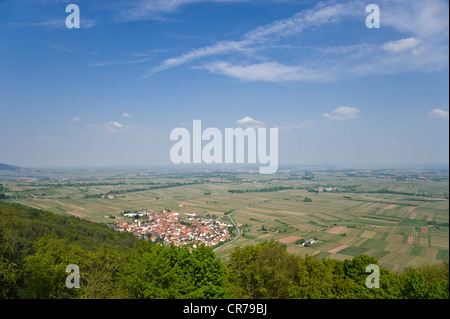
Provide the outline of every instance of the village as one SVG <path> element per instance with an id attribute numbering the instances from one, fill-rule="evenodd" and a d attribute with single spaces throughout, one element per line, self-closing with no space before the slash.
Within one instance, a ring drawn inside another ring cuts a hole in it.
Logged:
<path id="1" fill-rule="evenodd" d="M 315 186 L 314 191 L 320 192 L 339 191 L 345 191 L 345 188 L 336 187 L 334 186 L 330 187 L 318 186 L 320 187 L 316 187 Z"/>
<path id="2" fill-rule="evenodd" d="M 122 216 L 133 218 L 133 221 L 118 221 L 114 224 L 117 230 L 123 232 L 130 232 L 139 237 L 145 240 L 151 240 L 152 242 L 161 243 L 168 245 L 172 243 L 176 246 L 187 245 L 191 245 L 195 248 L 199 245 L 203 244 L 210 247 L 224 242 L 232 236 L 227 228 L 233 225 L 222 222 L 211 216 L 202 217 L 198 216 L 194 213 L 185 213 L 191 223 L 181 223 L 178 218 L 180 213 L 166 210 L 159 213 L 155 213 L 148 211 L 131 212 L 123 213 Z"/>

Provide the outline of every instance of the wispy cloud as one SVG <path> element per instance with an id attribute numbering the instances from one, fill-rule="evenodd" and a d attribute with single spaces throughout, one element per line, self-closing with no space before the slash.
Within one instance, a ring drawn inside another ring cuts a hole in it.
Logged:
<path id="1" fill-rule="evenodd" d="M 52 18 L 47 20 L 31 22 L 16 22 L 0 23 L 0 27 L 9 28 L 23 28 L 36 27 L 40 27 L 48 29 L 67 29 L 66 25 L 65 18 Z M 80 20 L 80 28 L 87 29 L 91 28 L 97 24 L 97 20 L 93 19 L 86 18 L 83 16 Z"/>
<path id="2" fill-rule="evenodd" d="M 61 52 L 68 53 L 74 53 L 73 49 L 64 44 L 58 43 L 50 43 L 44 42 L 45 45 Z"/>
<path id="3" fill-rule="evenodd" d="M 115 121 L 111 121 L 107 123 L 106 124 L 108 125 L 119 128 L 121 128 L 124 126 L 120 123 Z"/>
<path id="4" fill-rule="evenodd" d="M 359 110 L 357 108 L 345 106 L 342 106 L 335 109 L 330 113 L 324 113 L 323 115 L 329 119 L 331 120 L 335 120 L 342 121 L 350 119 L 354 119 L 358 117 Z"/>
<path id="5" fill-rule="evenodd" d="M 72 122 L 77 122 L 81 121 L 81 118 L 77 116 L 76 115 L 73 119 L 72 117 Z"/>
<path id="6" fill-rule="evenodd" d="M 116 121 L 111 121 L 109 122 L 103 124 L 105 125 L 103 125 L 106 131 L 106 132 L 111 133 L 116 133 L 123 132 L 124 130 L 124 126 L 120 123 Z"/>
<path id="7" fill-rule="evenodd" d="M 123 21 L 135 21 L 152 19 L 155 20 L 166 20 L 169 18 L 161 16 L 161 14 L 170 13 L 178 10 L 179 8 L 187 5 L 205 2 L 227 3 L 240 2 L 249 2 L 252 0 L 140 0 L 138 1 L 128 1 L 122 4 L 120 12 L 118 16 L 118 20 Z"/>
<path id="8" fill-rule="evenodd" d="M 89 64 L 88 66 L 92 68 L 102 67 L 116 65 L 120 64 L 123 65 L 133 64 L 146 62 L 152 59 L 152 57 L 148 57 L 144 58 L 129 60 L 123 60 L 109 61 L 105 61 L 93 63 Z"/>
<path id="9" fill-rule="evenodd" d="M 168 51 L 164 49 L 152 49 L 154 50 L 149 50 L 124 54 L 122 54 L 119 58 L 117 57 L 104 61 L 95 62 L 88 65 L 91 68 L 104 67 L 108 66 L 121 65 L 137 64 L 147 62 L 154 59 L 155 55 L 162 52 Z"/>
<path id="10" fill-rule="evenodd" d="M 95 131 L 97 135 L 100 133 L 117 134 L 137 134 L 143 130 L 143 128 L 136 126 L 132 124 L 124 124 L 118 121 L 111 121 L 99 123 L 86 123 L 84 126 L 86 129 Z"/>
<path id="11" fill-rule="evenodd" d="M 55 28 L 59 28 L 66 27 L 65 23 L 65 19 L 49 19 L 44 21 L 28 22 L 14 22 L 4 23 L 0 24 L 0 26 L 2 26 L 8 28 L 17 28 L 38 27 L 45 27 L 53 29 Z"/>
<path id="12" fill-rule="evenodd" d="M 284 65 L 277 62 L 267 62 L 245 65 L 235 65 L 231 63 L 223 61 L 217 61 L 215 62 L 207 63 L 202 66 L 202 68 L 206 69 L 212 73 L 227 75 L 239 79 L 249 81 L 258 81 L 279 82 L 305 80 L 312 81 L 320 81 L 328 79 L 328 72 L 319 72 L 318 70 L 310 69 L 300 66 L 296 66 Z"/>
<path id="13" fill-rule="evenodd" d="M 179 66 L 195 60 L 214 55 L 227 53 L 235 51 L 245 51 L 244 44 L 239 42 L 233 41 L 222 41 L 215 44 L 215 45 L 197 49 L 188 52 L 177 57 L 171 58 L 165 60 L 159 65 L 153 68 L 144 74 L 144 77 L 147 77 L 161 71 Z"/>
<path id="14" fill-rule="evenodd" d="M 164 49 L 154 49 L 145 51 L 138 52 L 134 52 L 128 55 L 131 57 L 148 57 L 153 56 L 157 53 L 166 52 L 168 51 Z"/>
<path id="15" fill-rule="evenodd" d="M 448 119 L 449 117 L 449 111 L 445 111 L 441 109 L 436 108 L 434 109 L 428 113 L 430 117 L 444 118 Z"/>
<path id="16" fill-rule="evenodd" d="M 255 46 L 279 40 L 302 32 L 307 28 L 338 21 L 342 16 L 355 14 L 355 9 L 346 4 L 339 4 L 332 6 L 326 6 L 319 4 L 315 9 L 303 11 L 298 13 L 291 18 L 279 20 L 264 26 L 259 27 L 246 33 L 240 40 L 232 41 L 220 41 L 213 45 L 201 48 L 191 50 L 177 57 L 166 59 L 159 65 L 148 71 L 145 76 L 148 76 L 164 70 L 182 65 L 196 60 L 210 56 L 240 52 L 245 53 L 257 50 Z"/>
<path id="17" fill-rule="evenodd" d="M 166 59 L 146 72 L 143 77 L 151 76 L 159 72 L 201 60 L 194 68 L 206 70 L 210 72 L 248 81 L 269 81 L 273 82 L 294 81 L 331 81 L 342 78 L 350 78 L 378 74 L 389 74 L 410 71 L 430 71 L 439 70 L 448 65 L 448 3 L 444 0 L 431 0 L 426 2 L 418 0 L 380 0 L 378 5 L 382 8 L 383 16 L 382 27 L 395 30 L 395 34 L 402 34 L 403 37 L 389 40 L 384 43 L 359 43 L 334 47 L 316 48 L 297 46 L 291 46 L 289 50 L 297 50 L 295 56 L 301 56 L 301 60 L 282 61 L 280 50 L 287 41 L 305 32 L 319 32 L 320 27 L 331 27 L 336 24 L 357 19 L 365 20 L 365 2 L 356 0 L 339 3 L 332 1 L 319 3 L 311 9 L 299 12 L 289 18 L 275 21 L 249 31 L 236 40 L 223 40 L 211 45 L 190 50 L 180 55 Z M 258 61 L 252 60 L 251 56 L 257 56 Z M 212 57 L 216 57 L 216 61 L 207 61 Z M 226 61 L 226 56 L 233 56 L 230 60 Z"/>

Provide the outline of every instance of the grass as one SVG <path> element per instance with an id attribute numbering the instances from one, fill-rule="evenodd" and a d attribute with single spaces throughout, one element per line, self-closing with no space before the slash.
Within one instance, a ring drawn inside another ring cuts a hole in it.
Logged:
<path id="1" fill-rule="evenodd" d="M 240 209 L 233 217 L 238 224 L 245 225 L 245 236 L 234 244 L 217 251 L 218 256 L 226 260 L 234 247 L 248 245 L 272 239 L 277 240 L 290 236 L 320 239 L 318 243 L 307 248 L 295 246 L 295 242 L 287 244 L 288 250 L 299 255 L 316 254 L 320 258 L 332 258 L 343 259 L 368 252 L 393 269 L 402 270 L 406 265 L 437 262 L 448 259 L 449 237 L 448 226 L 443 226 L 438 229 L 430 227 L 426 233 L 421 227 L 427 226 L 427 218 L 442 224 L 449 222 L 449 202 L 443 198 L 448 194 L 448 179 L 428 182 L 414 181 L 389 181 L 358 177 L 346 177 L 338 172 L 326 172 L 314 181 L 296 179 L 288 174 L 270 177 L 250 174 L 229 176 L 230 182 L 211 182 L 214 178 L 204 178 L 208 183 L 153 189 L 144 189 L 156 185 L 164 185 L 168 183 L 198 181 L 198 177 L 138 176 L 113 177 L 109 176 L 93 178 L 89 181 L 65 183 L 32 183 L 1 181 L 13 194 L 26 195 L 39 193 L 44 195 L 37 199 L 18 198 L 13 200 L 32 207 L 48 210 L 60 214 L 70 214 L 96 222 L 113 223 L 109 215 L 116 216 L 116 220 L 121 220 L 121 211 L 147 209 L 157 212 L 167 209 L 180 212 L 180 219 L 188 219 L 185 213 L 210 214 L 226 220 L 225 213 Z M 307 191 L 308 186 L 331 185 L 346 185 L 352 189 L 350 193 L 329 192 L 316 194 Z M 294 188 L 271 192 L 229 193 L 228 189 L 261 189 L 278 186 Z M 86 194 L 90 195 L 138 189 L 144 190 L 121 193 L 119 199 L 83 198 Z M 372 192 L 384 188 L 401 193 L 434 193 L 433 197 L 420 197 L 397 194 L 381 194 Z M 350 246 L 332 255 L 330 250 L 344 244 Z M 337 234 L 331 233 L 334 227 L 345 227 L 343 233 Z M 305 197 L 311 198 L 313 202 L 302 202 Z M 190 207 L 179 207 L 180 203 L 187 203 Z M 409 235 L 413 237 L 412 244 L 408 244 Z M 265 231 L 260 231 L 264 225 Z"/>

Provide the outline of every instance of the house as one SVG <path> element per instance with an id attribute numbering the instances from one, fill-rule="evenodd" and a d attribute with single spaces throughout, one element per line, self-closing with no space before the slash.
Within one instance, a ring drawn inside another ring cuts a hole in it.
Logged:
<path id="1" fill-rule="evenodd" d="M 314 239 L 311 239 L 307 240 L 301 244 L 302 246 L 307 247 L 318 242 L 319 241 Z"/>
<path id="2" fill-rule="evenodd" d="M 194 244 L 204 244 L 210 246 L 215 245 L 226 240 L 230 235 L 226 223 L 218 223 L 210 218 L 196 218 L 194 223 L 190 227 L 179 223 L 178 219 L 179 213 L 166 210 L 158 214 L 152 213 L 149 216 L 148 211 L 131 212 L 122 215 L 129 217 L 142 216 L 146 214 L 150 218 L 147 220 L 141 220 L 137 219 L 136 223 L 126 222 L 116 222 L 116 229 L 120 231 L 126 231 L 131 232 L 136 235 L 153 242 L 158 241 L 162 241 L 166 244 L 173 243 L 177 245 Z"/>
<path id="3" fill-rule="evenodd" d="M 119 196 L 120 195 L 109 194 L 107 195 L 103 195 L 101 196 L 103 200 L 104 199 L 106 198 L 111 199 L 118 198 Z"/>
<path id="4" fill-rule="evenodd" d="M 137 215 L 140 216 L 144 216 L 144 213 L 126 213 L 122 215 L 128 217 L 133 217 Z"/>
<path id="5" fill-rule="evenodd" d="M 178 218 L 179 213 L 177 212 L 169 212 L 168 215 L 169 217 Z"/>

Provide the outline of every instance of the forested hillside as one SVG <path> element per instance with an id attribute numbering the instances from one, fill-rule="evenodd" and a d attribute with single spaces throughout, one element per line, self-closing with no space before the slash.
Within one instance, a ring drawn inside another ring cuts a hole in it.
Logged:
<path id="1" fill-rule="evenodd" d="M 120 233 L 102 225 L 72 217 L 66 217 L 47 212 L 21 206 L 0 203 L 0 298 L 222 298 L 226 296 L 225 273 L 224 265 L 209 248 L 201 247 L 190 253 L 187 247 L 180 248 L 159 246 L 138 239 L 130 233 Z M 69 274 L 65 271 L 68 264 L 77 264 L 80 270 L 80 288 L 67 289 L 65 282 L 66 278 Z"/>
<path id="2" fill-rule="evenodd" d="M 13 165 L 9 165 L 4 163 L 0 163 L 0 170 L 5 170 L 16 171 L 20 169 L 20 167 Z"/>
<path id="3" fill-rule="evenodd" d="M 449 268 L 448 263 L 412 269 L 398 275 L 380 267 L 380 288 L 368 289 L 365 284 L 367 276 L 365 269 L 368 264 L 378 264 L 377 258 L 362 255 L 346 261 L 320 260 L 314 257 L 301 257 L 288 253 L 282 244 L 272 241 L 235 249 L 226 264 L 220 260 L 210 248 L 202 246 L 191 251 L 188 247 L 160 246 L 136 238 L 130 234 L 117 232 L 103 225 L 12 204 L 0 203 L 0 298 L 208 298 L 212 299 L 225 298 L 325 298 L 448 298 L 448 284 Z M 80 288 L 67 289 L 65 282 L 67 275 L 66 266 L 70 264 L 77 264 L 80 270 Z"/>
<path id="4" fill-rule="evenodd" d="M 314 299 L 372 299 L 376 298 L 387 299 L 403 299 L 430 298 L 434 299 L 449 298 L 449 267 L 448 262 L 442 265 L 427 266 L 417 269 L 411 269 L 399 275 L 380 267 L 379 288 L 367 288 L 366 281 L 369 274 L 365 272 L 367 266 L 371 264 L 379 264 L 376 258 L 365 255 L 356 256 L 351 260 L 342 261 L 330 259 L 320 260 L 312 256 L 301 257 L 287 253 L 286 248 L 277 242 L 272 241 L 256 245 L 235 249 L 231 256 L 228 266 L 228 277 L 229 287 L 233 290 L 235 298 L 250 298 L 261 299 L 272 298 L 295 299 L 299 298 Z"/>

